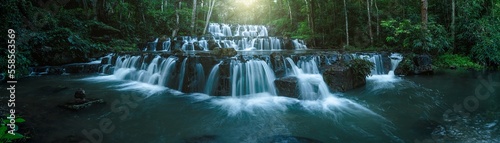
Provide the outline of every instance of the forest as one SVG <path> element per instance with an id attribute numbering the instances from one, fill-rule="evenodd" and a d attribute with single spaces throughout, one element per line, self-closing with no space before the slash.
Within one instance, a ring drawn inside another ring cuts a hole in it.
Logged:
<path id="1" fill-rule="evenodd" d="M 89 58 L 101 56 L 105 53 L 123 51 L 136 51 L 139 44 L 147 41 L 152 37 L 198 36 L 207 35 L 207 23 L 247 24 L 264 25 L 271 29 L 269 35 L 304 39 L 312 49 L 331 49 L 341 51 L 382 51 L 427 54 L 438 60 L 434 64 L 451 65 L 468 68 L 484 67 L 497 69 L 500 63 L 500 0 L 412 0 L 248 0 L 104 0 L 6 0 L 0 4 L 3 36 L 0 41 L 6 47 L 8 29 L 14 29 L 17 33 L 16 41 L 17 51 L 16 60 L 19 74 L 27 73 L 29 66 L 58 65 L 76 62 L 86 62 Z M 0 55 L 6 57 L 7 51 L 4 47 Z M 0 58 L 0 63 L 7 63 L 6 58 Z M 1 71 L 5 71 L 5 67 L 1 66 Z"/>

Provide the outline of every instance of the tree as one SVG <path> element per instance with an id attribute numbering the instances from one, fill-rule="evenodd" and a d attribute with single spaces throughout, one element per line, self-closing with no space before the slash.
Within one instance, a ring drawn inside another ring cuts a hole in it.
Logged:
<path id="1" fill-rule="evenodd" d="M 212 16 L 213 9 L 215 5 L 216 0 L 208 0 L 208 5 L 209 9 L 207 13 L 205 26 L 203 31 L 203 35 L 207 34 L 206 33 L 207 27 L 208 29 L 208 23 L 209 25 L 211 14 Z"/>
<path id="2" fill-rule="evenodd" d="M 195 28 L 196 14 L 197 4 L 197 0 L 193 0 L 193 8 L 192 12 L 191 27 L 190 25 L 191 29 L 191 35 L 195 35 Z"/>
<path id="3" fill-rule="evenodd" d="M 348 28 L 349 30 L 348 26 L 349 28 L 348 19 L 347 9 L 346 0 L 343 0 L 344 8 L 345 24 L 346 40 L 346 45 L 349 46 L 349 31 Z"/>

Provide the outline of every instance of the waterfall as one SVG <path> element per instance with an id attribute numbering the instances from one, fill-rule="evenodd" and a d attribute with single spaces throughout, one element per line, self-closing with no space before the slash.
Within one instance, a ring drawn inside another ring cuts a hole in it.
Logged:
<path id="1" fill-rule="evenodd" d="M 213 94 L 213 90 L 217 87 L 215 86 L 218 85 L 219 72 L 219 65 L 223 62 L 219 62 L 221 63 L 216 64 L 212 69 L 209 76 L 207 81 L 205 85 L 205 88 L 204 93 L 209 94 L 207 95 L 211 95 Z"/>
<path id="2" fill-rule="evenodd" d="M 303 50 L 307 49 L 307 47 L 304 41 L 302 40 L 295 39 L 293 40 L 292 41 L 293 45 L 296 50 Z"/>
<path id="3" fill-rule="evenodd" d="M 201 63 L 196 63 L 195 73 L 196 71 L 195 81 L 194 90 L 191 91 L 199 92 L 203 92 L 204 88 L 205 80 L 205 75 L 203 67 Z"/>
<path id="4" fill-rule="evenodd" d="M 185 75 L 186 64 L 188 57 L 186 57 L 183 61 L 181 65 L 181 69 L 180 73 L 179 80 L 178 90 L 181 91 L 182 91 L 183 84 Z"/>
<path id="5" fill-rule="evenodd" d="M 356 58 L 364 59 L 369 61 L 373 63 L 374 65 L 374 66 L 371 70 L 371 75 L 385 75 L 384 64 L 383 66 L 382 56 L 379 54 L 373 54 L 371 55 L 359 55 L 357 56 L 355 55 Z"/>
<path id="6" fill-rule="evenodd" d="M 272 95 L 276 95 L 276 91 L 274 83 L 275 77 L 273 70 L 269 66 L 266 62 L 258 59 L 253 59 L 243 62 L 238 60 L 234 60 L 230 63 L 232 68 L 230 72 L 231 80 L 231 89 L 233 97 L 251 94 L 266 92 L 270 93 Z"/>
<path id="7" fill-rule="evenodd" d="M 222 33 L 224 36 L 231 37 L 232 36 L 232 32 L 230 26 L 226 24 L 223 24 L 222 27 Z"/>
<path id="8" fill-rule="evenodd" d="M 315 60 L 317 58 L 315 57 L 308 57 L 310 58 L 303 56 L 301 56 L 300 59 L 297 64 L 298 67 L 303 70 L 304 73 L 313 74 L 320 74 L 318 68 L 318 66 Z"/>
<path id="9" fill-rule="evenodd" d="M 171 41 L 169 37 L 167 40 L 162 43 L 163 47 L 163 50 L 166 51 L 170 51 L 171 49 Z"/>
<path id="10" fill-rule="evenodd" d="M 158 83 L 158 85 L 165 86 L 169 85 L 168 84 L 168 80 L 172 77 L 171 76 L 174 71 L 176 62 L 179 59 L 176 57 L 170 57 L 165 60 L 164 59 L 161 63 L 160 71 L 159 69 L 158 73 L 161 74 L 160 79 Z"/>
<path id="11" fill-rule="evenodd" d="M 394 75 L 394 72 L 400 62 L 402 61 L 403 57 L 401 54 L 397 53 L 392 53 L 390 57 L 389 57 L 391 60 L 391 71 L 389 71 L 389 75 Z"/>
<path id="12" fill-rule="evenodd" d="M 300 94 L 300 98 L 306 100 L 315 100 L 324 99 L 332 94 L 329 91 L 328 87 L 324 81 L 322 75 L 313 70 L 308 73 L 305 72 L 295 64 L 291 58 L 287 57 L 286 60 L 289 63 L 291 72 L 290 71 L 290 76 L 294 76 L 298 79 L 297 83 L 299 87 Z M 317 67 L 316 62 L 313 61 L 315 60 L 311 60 L 307 62 L 302 62 L 303 67 Z"/>

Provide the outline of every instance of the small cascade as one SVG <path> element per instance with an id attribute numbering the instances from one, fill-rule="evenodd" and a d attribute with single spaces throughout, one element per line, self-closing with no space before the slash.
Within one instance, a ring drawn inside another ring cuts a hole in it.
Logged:
<path id="1" fill-rule="evenodd" d="M 218 80 L 217 80 L 219 77 L 219 67 L 222 62 L 216 64 L 212 69 L 209 76 L 207 81 L 205 85 L 205 88 L 204 93 L 210 95 L 214 94 L 213 93 L 213 91 L 216 87 L 217 84 L 218 86 Z"/>
<path id="2" fill-rule="evenodd" d="M 324 99 L 332 95 L 329 91 L 328 87 L 324 81 L 322 75 L 318 73 L 313 73 L 317 71 L 313 71 L 315 70 L 307 71 L 311 73 L 308 73 L 304 72 L 304 70 L 298 67 L 291 58 L 287 57 L 286 60 L 290 66 L 290 76 L 293 76 L 297 78 L 300 92 L 300 98 L 306 100 L 317 100 Z M 307 68 L 317 66 L 315 61 L 311 60 L 307 62 L 301 62 L 302 66 Z"/>
<path id="3" fill-rule="evenodd" d="M 318 69 L 318 65 L 315 59 L 320 57 L 309 57 L 301 56 L 298 62 L 297 61 L 297 66 L 301 69 L 302 69 L 303 72 L 307 74 L 320 74 L 319 70 Z"/>
<path id="4" fill-rule="evenodd" d="M 254 59 L 246 61 L 234 60 L 230 63 L 232 68 L 230 72 L 231 80 L 231 88 L 232 96 L 234 97 L 246 95 L 266 92 L 272 95 L 276 95 L 276 89 L 274 84 L 275 76 L 273 71 L 270 67 L 265 61 L 257 59 Z"/>
<path id="5" fill-rule="evenodd" d="M 382 56 L 379 54 L 374 54 L 372 55 L 360 55 L 356 58 L 364 59 L 369 61 L 373 63 L 374 63 L 374 68 L 371 69 L 371 75 L 385 75 L 384 64 L 383 66 Z"/>
<path id="6" fill-rule="evenodd" d="M 231 37 L 232 36 L 232 32 L 230 26 L 226 24 L 222 24 L 222 33 L 224 36 Z"/>
<path id="7" fill-rule="evenodd" d="M 146 63 L 145 58 L 141 58 L 140 56 L 121 56 L 117 58 L 115 66 L 115 70 L 113 74 L 117 79 L 138 81 L 155 85 L 159 85 L 164 86 L 168 85 L 168 79 L 172 78 L 171 73 L 175 68 L 175 64 L 177 60 L 177 57 L 170 57 L 166 59 L 159 56 L 154 57 L 150 63 Z"/>
<path id="8" fill-rule="evenodd" d="M 180 73 L 179 80 L 178 90 L 181 91 L 182 91 L 182 86 L 183 88 L 185 73 L 186 67 L 186 63 L 188 59 L 189 58 L 184 58 L 184 59 L 181 65 L 181 69 Z"/>
<path id="9" fill-rule="evenodd" d="M 390 75 L 394 75 L 394 72 L 400 62 L 402 61 L 403 57 L 401 54 L 397 53 L 392 53 L 390 57 L 389 57 L 391 60 L 391 69 L 388 74 Z"/>
<path id="10" fill-rule="evenodd" d="M 191 87 L 192 87 L 191 91 L 198 92 L 202 92 L 204 91 L 205 81 L 205 73 L 203 67 L 201 63 L 196 63 L 195 70 L 196 75 L 195 76 L 194 83 L 192 83 Z"/>
<path id="11" fill-rule="evenodd" d="M 303 50 L 307 49 L 307 47 L 304 41 L 302 40 L 294 39 L 296 40 L 292 40 L 294 48 L 297 50 Z"/>
<path id="12" fill-rule="evenodd" d="M 167 40 L 162 43 L 163 47 L 163 50 L 166 51 L 170 51 L 171 49 L 171 40 L 169 37 Z"/>

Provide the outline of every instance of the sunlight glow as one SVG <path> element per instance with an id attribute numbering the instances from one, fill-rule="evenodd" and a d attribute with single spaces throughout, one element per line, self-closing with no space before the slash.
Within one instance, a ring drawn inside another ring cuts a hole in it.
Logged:
<path id="1" fill-rule="evenodd" d="M 238 2 L 244 4 L 246 6 L 250 6 L 254 4 L 256 0 L 238 0 Z"/>

